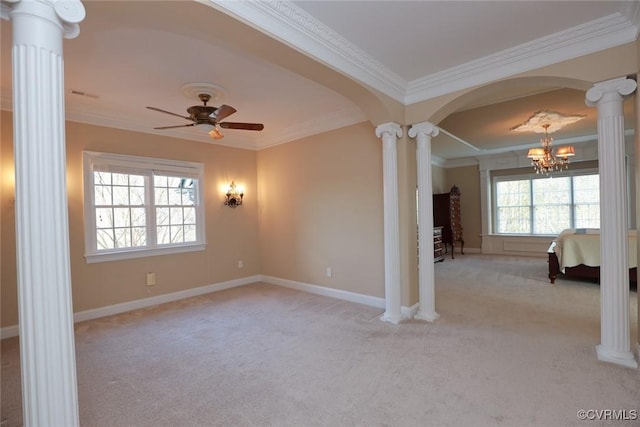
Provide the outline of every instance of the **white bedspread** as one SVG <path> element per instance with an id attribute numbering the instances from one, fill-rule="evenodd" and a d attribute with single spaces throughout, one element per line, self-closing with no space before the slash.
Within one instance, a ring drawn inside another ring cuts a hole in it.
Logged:
<path id="1" fill-rule="evenodd" d="M 566 229 L 560 233 L 556 240 L 556 245 L 554 250 L 558 258 L 561 272 L 565 273 L 565 267 L 573 267 L 582 264 L 593 267 L 600 267 L 600 238 L 599 229 Z M 628 234 L 629 242 L 629 251 L 628 256 L 629 268 L 633 268 L 637 266 L 637 261 L 636 230 L 630 230 Z"/>

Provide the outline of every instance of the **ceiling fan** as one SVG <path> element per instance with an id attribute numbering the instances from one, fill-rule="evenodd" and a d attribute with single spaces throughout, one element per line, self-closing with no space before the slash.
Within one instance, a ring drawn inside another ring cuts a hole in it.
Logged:
<path id="1" fill-rule="evenodd" d="M 211 99 L 211 95 L 207 93 L 201 93 L 197 95 L 204 105 L 198 105 L 192 106 L 187 109 L 189 116 L 184 116 L 154 107 L 145 107 L 149 109 L 179 117 L 194 122 L 189 124 L 157 127 L 153 129 L 167 129 L 200 125 L 207 125 L 213 128 L 209 131 L 209 135 L 214 139 L 220 139 L 224 137 L 220 129 L 234 129 L 260 131 L 264 129 L 264 125 L 257 123 L 221 122 L 224 119 L 237 111 L 235 108 L 227 105 L 222 105 L 218 107 L 207 106 L 207 102 Z"/>

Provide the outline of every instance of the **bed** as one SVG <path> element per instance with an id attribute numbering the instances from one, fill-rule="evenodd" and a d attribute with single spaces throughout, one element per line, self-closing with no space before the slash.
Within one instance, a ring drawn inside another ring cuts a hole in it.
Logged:
<path id="1" fill-rule="evenodd" d="M 552 243 L 548 250 L 549 278 L 552 284 L 560 273 L 568 277 L 599 280 L 600 275 L 600 229 L 565 229 Z M 629 241 L 629 276 L 630 282 L 637 282 L 637 261 L 636 230 L 630 230 L 628 235 Z"/>

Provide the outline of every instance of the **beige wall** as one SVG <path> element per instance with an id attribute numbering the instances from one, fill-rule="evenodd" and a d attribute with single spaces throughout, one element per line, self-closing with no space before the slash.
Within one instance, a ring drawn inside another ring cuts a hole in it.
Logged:
<path id="1" fill-rule="evenodd" d="M 452 186 L 456 185 L 460 188 L 461 196 L 460 202 L 461 206 L 461 221 L 463 229 L 463 236 L 466 248 L 481 249 L 481 212 L 480 189 L 479 169 L 477 165 L 473 166 L 469 166 L 445 169 L 445 174 L 447 186 L 445 192 L 449 191 Z"/>
<path id="2" fill-rule="evenodd" d="M 263 274 L 299 282 L 329 287 L 384 298 L 383 200 L 382 191 L 382 146 L 371 123 L 363 123 L 259 151 L 258 156 L 260 247 Z M 332 277 L 326 277 L 326 267 L 332 268 Z"/>
<path id="3" fill-rule="evenodd" d="M 77 123 L 67 123 L 69 214 L 74 311 L 81 311 L 257 274 L 262 274 L 380 297 L 384 296 L 382 177 L 382 142 L 375 136 L 374 127 L 367 122 L 257 152 Z M 82 149 L 201 162 L 205 164 L 207 247 L 206 251 L 87 265 L 84 258 L 81 157 Z M 0 326 L 17 324 L 15 238 L 11 114 L 2 111 L 1 126 L 0 251 L 1 305 Z M 588 87 L 591 82 L 637 72 L 637 44 L 631 44 L 536 70 L 505 80 L 504 84 L 518 84 L 520 78 L 563 78 Z M 412 305 L 417 299 L 414 233 L 415 227 L 415 143 L 403 136 L 398 143 L 400 199 L 403 305 Z M 446 169 L 435 166 L 432 173 L 434 193 L 448 191 L 453 184 L 460 186 L 465 244 L 467 248 L 481 248 L 480 190 L 477 166 Z M 405 107 L 405 123 L 431 120 L 437 123 L 448 114 L 483 96 L 485 89 L 471 88 Z M 245 205 L 235 210 L 223 207 L 221 187 L 232 179 L 246 187 Z M 388 116 L 398 121 L 398 107 L 378 100 L 377 112 L 366 112 L 374 122 Z M 157 286 L 145 287 L 145 272 L 156 272 Z M 349 96 L 361 105 L 369 105 L 371 100 L 361 94 L 349 92 Z M 501 84 L 488 84 L 485 91 L 498 91 Z M 237 260 L 244 260 L 244 269 L 237 269 Z M 326 277 L 326 267 L 332 268 L 333 277 Z M 317 82 L 328 80 L 313 76 Z"/>
<path id="4" fill-rule="evenodd" d="M 70 253 L 74 312 L 81 311 L 259 274 L 261 269 L 258 247 L 258 214 L 257 201 L 256 152 L 191 141 L 69 122 L 66 128 L 67 154 L 67 179 L 69 210 Z M 87 150 L 199 162 L 205 164 L 205 202 L 207 247 L 204 251 L 89 264 L 84 259 L 83 203 L 82 187 L 82 150 Z M 1 243 L 2 247 L 1 282 L 2 307 L 1 323 L 3 327 L 17 324 L 17 304 L 14 219 L 13 167 L 11 113 L 2 111 L 2 188 L 1 201 L 2 223 Z M 245 201 L 242 207 L 233 210 L 223 205 L 224 195 L 222 187 L 232 179 L 245 187 Z M 157 286 L 145 286 L 145 272 L 156 272 Z M 244 269 L 237 269 L 237 260 L 244 260 Z"/>
<path id="5" fill-rule="evenodd" d="M 447 192 L 450 190 L 450 187 L 446 181 L 445 173 L 446 169 L 438 166 L 432 165 L 432 188 L 433 194 L 439 194 Z"/>

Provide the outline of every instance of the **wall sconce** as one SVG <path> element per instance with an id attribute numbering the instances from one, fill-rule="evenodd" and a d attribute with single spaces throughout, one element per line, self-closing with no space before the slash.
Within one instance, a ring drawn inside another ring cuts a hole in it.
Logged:
<path id="1" fill-rule="evenodd" d="M 224 203 L 227 206 L 234 208 L 238 206 L 242 205 L 244 195 L 242 190 L 237 189 L 236 184 L 232 181 L 226 194 L 226 199 Z"/>

